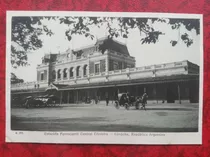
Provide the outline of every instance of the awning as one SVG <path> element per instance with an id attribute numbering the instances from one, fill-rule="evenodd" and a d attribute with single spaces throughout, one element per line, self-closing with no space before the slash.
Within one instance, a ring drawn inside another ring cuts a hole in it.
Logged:
<path id="1" fill-rule="evenodd" d="M 193 75 L 187 74 L 189 75 L 174 75 L 162 77 L 143 78 L 139 79 L 129 80 L 117 81 L 107 82 L 95 83 L 85 84 L 67 85 L 63 85 L 58 88 L 58 91 L 67 90 L 84 89 L 98 88 L 107 87 L 121 86 L 134 85 L 152 84 L 163 83 L 180 82 L 184 82 L 192 80 L 199 80 L 199 75 Z"/>
<path id="2" fill-rule="evenodd" d="M 145 78 L 129 80 L 116 81 L 104 82 L 98 83 L 80 84 L 71 85 L 63 84 L 50 84 L 47 88 L 43 89 L 30 90 L 18 91 L 12 91 L 12 94 L 22 94 L 27 93 L 25 94 L 34 93 L 39 93 L 48 91 L 52 90 L 61 91 L 67 90 L 86 89 L 96 88 L 115 87 L 133 85 L 155 84 L 168 83 L 174 82 L 174 83 L 190 81 L 199 81 L 199 75 L 192 74 L 188 74 L 186 75 L 176 75 L 156 77 Z"/>

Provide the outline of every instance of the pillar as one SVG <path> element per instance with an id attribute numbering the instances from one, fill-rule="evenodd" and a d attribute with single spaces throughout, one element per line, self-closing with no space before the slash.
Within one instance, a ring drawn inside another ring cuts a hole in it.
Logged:
<path id="1" fill-rule="evenodd" d="M 49 77 L 49 73 L 50 75 L 49 70 L 50 69 L 46 70 L 46 81 L 48 84 L 49 86 L 49 80 L 50 82 Z"/>
<path id="2" fill-rule="evenodd" d="M 110 71 L 109 70 L 109 60 L 108 53 L 105 55 L 107 55 L 106 62 L 106 72 Z"/>
<path id="3" fill-rule="evenodd" d="M 81 78 L 84 78 L 84 65 L 80 67 L 81 69 L 80 68 L 81 73 L 80 71 L 81 75 Z"/>
<path id="4" fill-rule="evenodd" d="M 67 91 L 67 95 L 68 93 L 67 98 L 67 102 L 69 105 L 69 91 Z"/>
<path id="5" fill-rule="evenodd" d="M 87 64 L 86 73 L 87 77 L 88 77 L 90 72 L 89 68 L 89 64 Z"/>
<path id="6" fill-rule="evenodd" d="M 181 104 L 181 100 L 180 91 L 180 85 L 178 83 L 178 96 L 179 104 Z"/>
<path id="7" fill-rule="evenodd" d="M 138 86 L 136 84 L 135 89 L 135 97 L 138 96 Z"/>
<path id="8" fill-rule="evenodd" d="M 146 87 L 144 87 L 144 92 L 148 92 L 146 90 Z"/>
<path id="9" fill-rule="evenodd" d="M 155 83 L 154 91 L 155 93 L 155 98 L 158 105 L 157 92 L 157 84 Z"/>
<path id="10" fill-rule="evenodd" d="M 64 78 L 63 76 L 64 72 L 64 69 L 62 69 L 61 72 L 61 80 L 65 79 Z"/>
<path id="11" fill-rule="evenodd" d="M 62 104 L 62 101 L 63 97 L 62 99 L 63 95 L 62 91 L 60 91 L 60 104 Z"/>
<path id="12" fill-rule="evenodd" d="M 76 99 L 78 105 L 78 103 L 79 91 L 77 89 L 76 94 L 77 92 Z"/>
<path id="13" fill-rule="evenodd" d="M 55 80 L 57 83 L 57 78 L 58 74 L 57 76 L 57 70 L 55 70 Z"/>
<path id="14" fill-rule="evenodd" d="M 67 80 L 71 79 L 70 78 L 70 69 L 67 68 Z"/>

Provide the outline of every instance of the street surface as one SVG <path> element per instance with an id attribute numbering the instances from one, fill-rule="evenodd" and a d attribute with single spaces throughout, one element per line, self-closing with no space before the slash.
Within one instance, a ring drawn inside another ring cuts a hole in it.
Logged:
<path id="1" fill-rule="evenodd" d="M 12 130 L 42 131 L 101 131 L 140 132 L 198 132 L 198 104 L 165 104 L 160 103 L 158 104 L 147 104 L 147 111 L 141 110 L 142 109 L 137 110 L 133 107 L 127 110 L 123 107 L 116 109 L 112 103 L 106 106 L 104 101 L 97 105 L 95 104 L 66 104 L 58 107 L 36 108 L 27 109 L 23 108 L 12 108 L 11 113 L 11 126 Z"/>

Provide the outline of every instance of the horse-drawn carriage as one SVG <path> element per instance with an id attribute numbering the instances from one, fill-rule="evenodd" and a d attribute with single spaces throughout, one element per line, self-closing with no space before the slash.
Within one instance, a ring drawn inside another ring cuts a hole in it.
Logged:
<path id="1" fill-rule="evenodd" d="M 30 96 L 26 97 L 24 102 L 23 106 L 27 108 L 34 107 L 40 107 L 55 106 L 56 104 L 56 97 L 53 95 L 49 95 L 51 96 L 45 95 L 47 96 L 42 96 L 34 97 Z"/>
<path id="2" fill-rule="evenodd" d="M 120 93 L 118 94 L 118 98 L 115 102 L 115 106 L 118 110 L 121 106 L 125 107 L 125 109 L 129 110 L 129 108 L 133 106 L 137 109 L 141 108 L 140 107 L 140 104 L 143 106 L 141 107 L 145 109 L 145 106 L 147 97 L 146 93 L 145 95 L 144 93 L 142 97 L 137 97 L 131 96 L 127 93 Z"/>

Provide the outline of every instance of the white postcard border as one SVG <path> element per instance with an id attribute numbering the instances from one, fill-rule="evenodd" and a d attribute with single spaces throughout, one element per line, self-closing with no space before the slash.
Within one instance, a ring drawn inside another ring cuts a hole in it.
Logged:
<path id="1" fill-rule="evenodd" d="M 99 144 L 157 144 L 196 144 L 202 144 L 202 125 L 203 99 L 203 16 L 200 14 L 184 14 L 162 13 L 151 13 L 117 12 L 93 12 L 59 11 L 7 11 L 6 28 L 6 75 L 5 73 L 6 79 L 6 105 L 6 136 L 5 138 L 6 142 L 31 143 L 62 143 Z M 132 132 L 125 133 L 125 132 L 74 132 L 63 132 L 31 131 L 12 131 L 10 127 L 11 123 L 10 90 L 10 77 L 11 67 L 10 63 L 11 37 L 11 17 L 16 16 L 85 16 L 118 17 L 143 17 L 180 18 L 184 19 L 193 18 L 200 18 L 200 51 L 201 55 L 200 60 L 200 76 L 199 109 L 199 121 L 198 132 L 194 133 L 189 132 L 181 133 L 176 133 L 160 132 L 162 133 L 154 132 L 142 132 L 134 133 L 137 135 L 132 135 Z M 91 135 L 83 135 L 86 133 L 93 134 Z M 78 135 L 68 135 L 70 134 L 80 134 Z M 97 135 L 102 134 L 104 135 Z"/>

